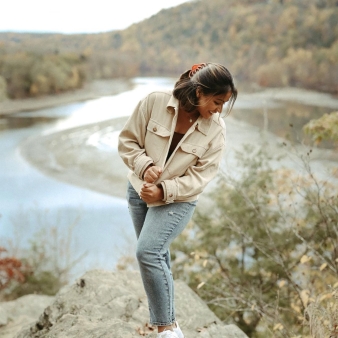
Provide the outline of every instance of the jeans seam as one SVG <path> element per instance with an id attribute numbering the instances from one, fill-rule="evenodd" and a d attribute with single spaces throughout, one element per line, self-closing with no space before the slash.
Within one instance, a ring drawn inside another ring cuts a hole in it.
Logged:
<path id="1" fill-rule="evenodd" d="M 170 313 L 170 303 L 172 303 L 170 300 L 170 295 L 168 281 L 163 267 L 161 257 L 160 259 L 161 254 L 161 250 L 162 250 L 164 245 L 167 241 L 168 239 L 179 223 L 185 216 L 188 213 L 189 209 L 190 208 L 186 208 L 179 219 L 177 221 L 174 227 L 170 228 L 170 232 L 166 237 L 161 245 L 161 249 L 160 247 L 158 253 L 158 258 L 160 261 L 161 268 L 166 281 L 166 285 L 168 300 L 169 300 L 168 305 L 169 305 L 168 312 L 168 318 L 172 318 L 172 313 Z M 172 283 L 174 283 L 174 280 L 172 276 Z"/>

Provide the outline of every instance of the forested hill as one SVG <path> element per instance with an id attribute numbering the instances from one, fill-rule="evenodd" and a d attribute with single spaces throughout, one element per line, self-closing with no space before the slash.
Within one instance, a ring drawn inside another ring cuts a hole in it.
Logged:
<path id="1" fill-rule="evenodd" d="M 338 93 L 338 0 L 201 0 L 188 2 L 174 8 L 163 10 L 150 18 L 121 31 L 97 34 L 70 35 L 56 34 L 28 34 L 0 33 L 0 75 L 5 78 L 10 96 L 39 95 L 45 92 L 67 90 L 66 82 L 72 86 L 79 86 L 87 79 L 142 75 L 178 75 L 193 64 L 198 62 L 211 61 L 223 63 L 229 68 L 238 80 L 258 83 L 262 86 L 296 86 L 334 93 Z M 25 77 L 26 87 L 17 95 L 13 91 L 22 77 Z M 64 76 L 49 86 L 51 76 L 56 77 L 63 72 Z"/>

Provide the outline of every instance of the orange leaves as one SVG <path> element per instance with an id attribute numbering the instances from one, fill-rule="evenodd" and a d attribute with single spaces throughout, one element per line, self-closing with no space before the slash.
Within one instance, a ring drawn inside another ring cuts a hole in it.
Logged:
<path id="1" fill-rule="evenodd" d="M 151 324 L 147 323 L 141 328 L 140 326 L 137 330 L 138 334 L 141 336 L 146 336 L 155 331 L 155 327 L 150 325 Z"/>
<path id="2" fill-rule="evenodd" d="M 0 258 L 0 290 L 6 288 L 9 284 L 10 282 L 15 280 L 16 281 L 22 283 L 25 279 L 23 271 L 24 267 L 21 261 L 14 257 L 2 257 L 4 258 Z M 8 251 L 4 248 L 0 247 L 0 256 Z"/>

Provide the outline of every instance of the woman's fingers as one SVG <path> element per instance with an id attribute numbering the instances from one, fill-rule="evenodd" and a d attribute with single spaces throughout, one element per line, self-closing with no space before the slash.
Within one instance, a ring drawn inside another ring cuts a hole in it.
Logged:
<path id="1" fill-rule="evenodd" d="M 144 180 L 149 183 L 153 183 L 154 182 L 161 176 L 162 172 L 162 168 L 158 166 L 152 166 L 147 169 L 144 175 Z"/>
<path id="2" fill-rule="evenodd" d="M 144 183 L 140 191 L 140 195 L 141 199 L 145 201 L 146 203 L 150 203 L 155 202 L 163 198 L 163 197 L 161 194 L 161 190 L 154 184 L 148 183 Z"/>
<path id="3" fill-rule="evenodd" d="M 153 183 L 156 179 L 157 176 L 156 175 L 153 171 L 154 170 L 150 169 L 147 172 L 146 177 L 145 177 L 147 182 L 149 183 Z"/>
<path id="4" fill-rule="evenodd" d="M 141 189 L 141 193 L 148 193 L 152 191 L 152 187 L 156 186 L 155 185 L 151 183 L 147 183 L 143 184 L 143 185 Z"/>

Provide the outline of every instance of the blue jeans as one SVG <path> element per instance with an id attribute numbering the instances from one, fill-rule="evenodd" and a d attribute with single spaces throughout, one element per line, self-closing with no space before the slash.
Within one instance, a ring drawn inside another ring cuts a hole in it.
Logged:
<path id="1" fill-rule="evenodd" d="M 133 222 L 137 238 L 137 246 L 136 255 L 139 265 L 144 287 L 148 300 L 150 315 L 150 324 L 159 326 L 170 325 L 175 321 L 174 296 L 174 286 L 173 279 L 170 267 L 170 256 L 169 247 L 172 242 L 185 228 L 192 216 L 198 201 L 174 203 L 148 208 L 146 203 L 140 198 L 138 194 L 128 181 L 127 199 L 129 211 Z"/>

